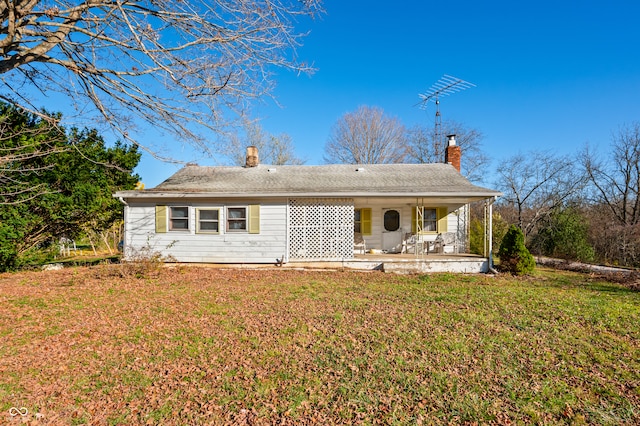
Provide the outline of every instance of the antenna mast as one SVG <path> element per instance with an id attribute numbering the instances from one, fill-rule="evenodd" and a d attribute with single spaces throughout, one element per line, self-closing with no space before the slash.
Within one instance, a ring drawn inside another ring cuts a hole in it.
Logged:
<path id="1" fill-rule="evenodd" d="M 435 83 L 423 94 L 419 94 L 419 97 L 423 100 L 419 103 L 424 110 L 429 102 L 432 101 L 436 104 L 435 123 L 435 139 L 437 146 L 443 146 L 441 124 L 442 126 L 439 104 L 439 97 L 446 96 L 469 88 L 476 87 L 476 85 L 461 79 L 446 74 Z"/>

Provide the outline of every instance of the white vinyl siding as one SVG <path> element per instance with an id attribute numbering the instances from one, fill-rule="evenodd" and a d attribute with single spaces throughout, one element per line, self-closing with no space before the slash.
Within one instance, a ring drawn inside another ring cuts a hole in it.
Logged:
<path id="1" fill-rule="evenodd" d="M 276 263 L 276 259 L 281 259 L 286 253 L 287 232 L 286 228 L 287 200 L 283 199 L 261 204 L 251 204 L 251 199 L 239 204 L 237 199 L 228 203 L 223 200 L 212 202 L 194 202 L 190 203 L 189 229 L 181 232 L 156 232 L 156 224 L 161 221 L 156 214 L 156 209 L 161 213 L 165 210 L 164 223 L 166 227 L 168 222 L 169 203 L 156 207 L 155 203 L 129 202 L 125 247 L 127 256 L 132 256 L 142 250 L 156 252 L 164 256 L 170 256 L 178 262 L 225 263 Z M 247 210 L 248 229 L 243 232 L 226 232 L 226 206 L 244 206 Z M 197 211 L 219 210 L 219 232 L 202 232 Z"/>

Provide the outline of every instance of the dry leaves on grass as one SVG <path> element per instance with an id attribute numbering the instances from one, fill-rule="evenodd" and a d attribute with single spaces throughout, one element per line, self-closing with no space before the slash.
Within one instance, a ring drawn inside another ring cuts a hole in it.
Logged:
<path id="1" fill-rule="evenodd" d="M 376 273 L 226 270 L 202 268 L 167 268 L 159 274 L 145 277 L 125 276 L 107 266 L 47 272 L 32 272 L 0 275 L 0 332 L 4 343 L 0 350 L 0 409 L 7 414 L 10 407 L 28 407 L 30 421 L 43 424 L 310 424 L 466 423 L 551 422 L 598 418 L 591 407 L 603 406 L 620 419 L 633 420 L 638 401 L 637 362 L 616 363 L 618 345 L 629 354 L 638 354 L 638 330 L 625 327 L 628 338 L 618 332 L 617 318 L 602 333 L 612 343 L 610 354 L 599 354 L 607 369 L 577 372 L 584 352 L 569 339 L 573 360 L 567 357 L 563 334 L 578 326 L 562 304 L 552 305 L 559 295 L 545 296 L 536 283 L 519 283 L 482 276 L 402 277 Z M 619 321 L 633 320 L 639 313 L 628 308 Z M 587 322 L 589 334 L 597 336 L 601 331 Z M 637 308 L 638 301 L 630 296 L 628 304 Z M 598 395 L 594 389 L 606 390 L 607 395 Z M 616 379 L 624 367 L 628 375 Z"/>

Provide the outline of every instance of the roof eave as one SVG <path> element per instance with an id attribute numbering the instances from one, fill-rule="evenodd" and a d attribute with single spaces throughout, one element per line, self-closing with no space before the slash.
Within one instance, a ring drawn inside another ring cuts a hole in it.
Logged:
<path id="1" fill-rule="evenodd" d="M 477 192 L 371 192 L 367 191 L 349 192 L 281 192 L 265 193 L 231 192 L 227 193 L 215 192 L 153 191 L 120 191 L 114 194 L 114 197 L 123 198 L 149 199 L 154 198 L 288 198 L 293 197 L 316 198 L 331 198 L 340 197 L 357 198 L 361 197 L 376 198 L 382 198 L 386 197 L 401 198 L 429 197 L 436 198 L 467 198 L 484 199 L 494 197 L 498 197 L 503 194 L 497 191 Z"/>

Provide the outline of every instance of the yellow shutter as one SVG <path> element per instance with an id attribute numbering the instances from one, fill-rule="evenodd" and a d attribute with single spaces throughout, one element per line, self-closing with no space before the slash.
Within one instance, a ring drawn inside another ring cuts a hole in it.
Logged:
<path id="1" fill-rule="evenodd" d="M 362 208 L 361 211 L 361 218 L 360 216 L 361 224 L 361 233 L 364 235 L 372 235 L 372 208 Z"/>
<path id="2" fill-rule="evenodd" d="M 440 207 L 438 208 L 437 209 L 437 220 L 438 218 L 437 227 L 437 232 L 440 233 L 448 232 L 448 221 L 447 217 L 448 213 L 448 209 L 445 207 Z"/>
<path id="3" fill-rule="evenodd" d="M 260 205 L 249 205 L 248 208 L 249 212 L 248 231 L 251 234 L 256 234 L 260 233 Z"/>
<path id="4" fill-rule="evenodd" d="M 167 206 L 161 205 L 156 205 L 155 210 L 155 233 L 167 233 Z"/>

